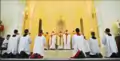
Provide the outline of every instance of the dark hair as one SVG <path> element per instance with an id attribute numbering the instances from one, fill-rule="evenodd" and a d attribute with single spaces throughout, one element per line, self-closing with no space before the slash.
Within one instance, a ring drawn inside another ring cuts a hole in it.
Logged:
<path id="1" fill-rule="evenodd" d="M 25 28 L 24 33 L 28 33 L 29 31 L 30 30 L 26 29 Z"/>
<path id="2" fill-rule="evenodd" d="M 24 30 L 24 35 L 22 36 L 26 36 L 28 34 L 29 30 L 27 29 Z"/>
<path id="3" fill-rule="evenodd" d="M 95 32 L 91 32 L 91 35 L 93 39 L 96 39 L 95 34 Z"/>
<path id="4" fill-rule="evenodd" d="M 64 30 L 67 32 L 68 32 L 68 30 Z"/>
<path id="5" fill-rule="evenodd" d="M 41 29 L 39 33 L 43 33 L 43 31 Z"/>
<path id="6" fill-rule="evenodd" d="M 15 34 L 19 32 L 18 31 L 16 28 L 14 31 Z"/>
<path id="7" fill-rule="evenodd" d="M 10 37 L 12 35 L 8 34 L 7 37 Z"/>
<path id="8" fill-rule="evenodd" d="M 45 33 L 48 34 L 48 32 Z"/>
<path id="9" fill-rule="evenodd" d="M 16 30 L 15 28 L 14 33 L 12 36 L 12 37 L 16 37 L 16 35 L 18 32 L 17 28 Z"/>
<path id="10" fill-rule="evenodd" d="M 84 38 L 85 39 L 86 39 L 85 35 Z"/>
<path id="11" fill-rule="evenodd" d="M 79 28 L 76 28 L 76 32 L 80 32 Z"/>
<path id="12" fill-rule="evenodd" d="M 108 28 L 106 28 L 105 31 L 108 35 L 108 36 L 112 36 L 110 33 L 110 29 Z"/>

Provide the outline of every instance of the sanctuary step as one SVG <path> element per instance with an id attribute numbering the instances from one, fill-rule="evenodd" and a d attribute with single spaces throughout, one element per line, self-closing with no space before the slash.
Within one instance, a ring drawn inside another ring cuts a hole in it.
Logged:
<path id="1" fill-rule="evenodd" d="M 70 58 L 72 55 L 72 50 L 45 50 L 45 57 L 43 58 Z"/>

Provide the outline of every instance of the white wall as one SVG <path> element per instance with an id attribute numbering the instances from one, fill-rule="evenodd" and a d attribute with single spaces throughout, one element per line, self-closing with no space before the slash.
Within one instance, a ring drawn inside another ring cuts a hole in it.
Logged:
<path id="1" fill-rule="evenodd" d="M 26 4 L 24 4 L 18 0 L 1 0 L 1 18 L 0 18 L 2 21 L 5 27 L 5 35 L 8 34 L 12 34 L 14 29 L 19 29 L 17 30 L 21 31 L 23 20 L 23 13 L 25 5 Z M 20 33 L 21 33 L 21 32 L 20 31 Z"/>
<path id="2" fill-rule="evenodd" d="M 115 1 L 111 0 L 103 0 L 105 1 L 101 0 L 103 1 L 95 1 L 95 4 L 97 16 L 98 24 L 100 33 L 100 37 L 102 37 L 104 32 L 105 27 L 106 28 L 110 28 L 112 33 L 113 33 L 114 28 L 113 30 L 112 27 L 112 25 L 119 19 L 120 21 L 120 1 L 118 0 L 113 0 Z"/>

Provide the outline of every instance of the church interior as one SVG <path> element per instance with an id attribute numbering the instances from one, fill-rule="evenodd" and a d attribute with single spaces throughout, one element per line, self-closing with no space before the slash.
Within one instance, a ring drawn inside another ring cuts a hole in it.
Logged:
<path id="1" fill-rule="evenodd" d="M 7 34 L 13 34 L 13 30 L 16 29 L 18 30 L 20 35 L 23 35 L 25 29 L 28 29 L 30 34 L 30 37 L 32 42 L 30 46 L 30 51 L 33 51 L 34 42 L 36 35 L 38 35 L 41 29 L 42 31 L 43 29 L 43 34 L 45 35 L 47 31 L 49 35 L 50 34 L 51 34 L 53 30 L 57 35 L 60 31 L 64 33 L 66 29 L 67 30 L 70 35 L 73 35 L 73 30 L 74 32 L 76 28 L 78 28 L 80 29 L 80 33 L 84 35 L 88 41 L 91 36 L 91 31 L 95 32 L 96 36 L 97 40 L 98 38 L 98 43 L 100 47 L 100 50 L 103 56 L 105 54 L 104 49 L 101 43 L 102 43 L 101 41 L 104 34 L 104 29 L 109 28 L 111 29 L 111 33 L 116 36 L 120 36 L 120 25 L 116 24 L 119 23 L 120 23 L 120 1 L 118 0 L 117 1 L 111 0 L 108 1 L 104 0 L 97 1 L 97 0 L 58 0 L 13 0 L 9 1 L 1 0 L 1 11 L 0 16 L 1 14 L 0 20 L 3 22 L 0 25 L 4 25 L 4 30 L 1 30 L 0 28 L 0 36 L 5 37 L 6 37 Z M 72 54 L 72 49 L 70 50 L 45 50 L 45 57 L 46 59 L 57 58 L 69 58 Z M 120 42 L 120 39 L 119 40 Z"/>

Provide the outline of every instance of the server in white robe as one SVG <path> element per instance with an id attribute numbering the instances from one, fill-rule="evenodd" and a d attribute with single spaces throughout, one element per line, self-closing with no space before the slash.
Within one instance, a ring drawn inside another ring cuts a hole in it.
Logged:
<path id="1" fill-rule="evenodd" d="M 37 54 L 41 56 L 44 56 L 44 49 L 46 40 L 44 36 L 43 34 L 42 36 L 42 30 L 41 30 L 39 35 L 37 36 L 36 37 L 34 42 L 33 53 L 33 54 Z"/>
<path id="2" fill-rule="evenodd" d="M 24 58 L 26 58 L 30 54 L 30 44 L 31 44 L 31 39 L 29 35 L 29 30 L 28 29 L 25 29 L 25 31 L 24 31 L 24 35 L 20 38 L 20 42 L 19 42 L 19 53 L 22 54 L 22 51 L 24 54 L 22 55 L 22 57 L 25 56 Z M 26 56 L 25 56 L 26 55 Z"/>
<path id="3" fill-rule="evenodd" d="M 91 38 L 89 40 L 90 52 L 90 57 L 95 58 L 101 58 L 102 56 L 100 52 L 100 49 L 97 38 L 95 36 L 95 32 L 91 32 Z"/>
<path id="4" fill-rule="evenodd" d="M 106 52 L 105 56 L 108 57 L 117 57 L 117 53 L 118 51 L 117 47 L 116 42 L 113 35 L 110 33 L 110 29 L 108 28 L 105 29 L 105 34 L 102 40 L 103 45 L 104 43 L 105 49 L 105 54 Z"/>
<path id="5" fill-rule="evenodd" d="M 73 52 L 73 56 L 70 58 L 85 58 L 85 49 L 84 44 L 85 40 L 84 42 L 84 36 L 79 33 L 80 32 L 79 28 L 76 28 L 76 33 L 77 34 L 73 35 L 72 40 L 73 50 L 74 48 Z"/>
<path id="6" fill-rule="evenodd" d="M 20 37 L 18 34 L 18 30 L 14 30 L 14 33 L 10 38 L 8 42 L 8 47 L 7 51 L 8 55 L 9 53 L 14 54 L 14 55 L 18 53 L 18 45 Z"/>
<path id="7" fill-rule="evenodd" d="M 85 52 L 88 58 L 90 51 L 89 42 L 85 37 L 84 35 L 84 42 L 85 40 L 84 44 L 85 48 Z"/>
<path id="8" fill-rule="evenodd" d="M 71 37 L 69 33 L 68 34 L 68 30 L 67 29 L 63 35 L 64 47 L 64 49 L 70 49 L 71 45 L 70 47 L 70 37 Z"/>
<path id="9" fill-rule="evenodd" d="M 10 38 L 11 35 L 8 34 L 2 44 L 2 48 L 7 48 L 8 46 L 8 42 Z M 6 51 L 2 51 L 2 54 L 6 53 Z"/>
<path id="10" fill-rule="evenodd" d="M 55 44 L 56 46 L 56 33 L 55 35 L 54 31 L 52 31 L 49 41 L 50 49 L 56 49 Z"/>
<path id="11" fill-rule="evenodd" d="M 10 36 L 11 35 L 7 35 L 5 39 L 2 44 L 2 45 L 3 48 L 7 48 L 8 46 L 7 47 L 8 43 L 9 40 Z"/>
<path id="12" fill-rule="evenodd" d="M 61 50 L 61 49 L 65 48 L 63 47 L 64 45 L 63 41 L 64 43 L 63 39 L 63 35 L 62 31 L 60 31 L 57 38 L 57 48 Z"/>

